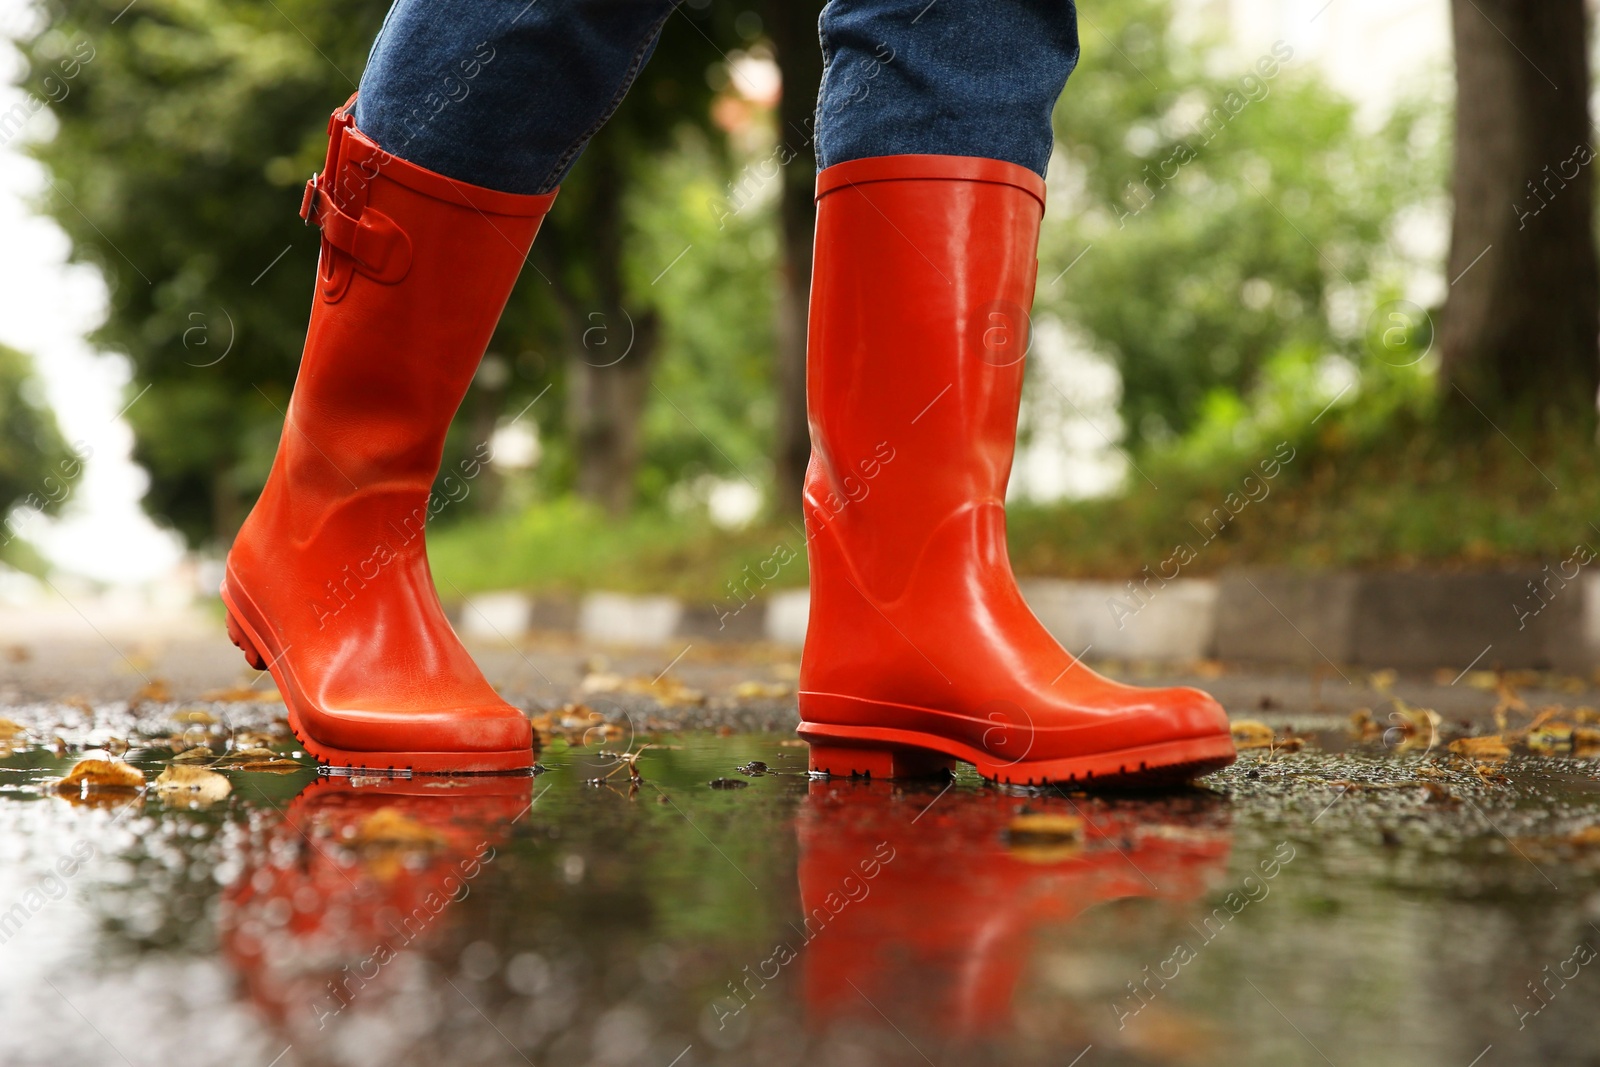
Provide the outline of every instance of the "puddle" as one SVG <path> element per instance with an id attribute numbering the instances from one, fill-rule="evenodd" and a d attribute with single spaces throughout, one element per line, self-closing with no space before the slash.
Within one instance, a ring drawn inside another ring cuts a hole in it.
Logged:
<path id="1" fill-rule="evenodd" d="M 59 796 L 48 784 L 111 734 L 84 715 L 59 748 L 21 747 L 0 760 L 0 1061 L 8 1065 L 583 1064 L 937 1064 L 1422 1064 L 1591 1063 L 1600 1043 L 1589 1022 L 1600 986 L 1600 786 L 1596 760 L 1518 752 L 1489 764 L 1436 750 L 1398 753 L 1332 728 L 1298 751 L 1255 751 L 1199 789 L 1164 795 L 1093 796 L 987 786 L 973 777 L 909 785 L 808 779 L 804 749 L 776 735 L 673 734 L 635 739 L 636 763 L 556 742 L 541 755 L 544 773 L 522 779 L 319 779 L 310 768 L 220 769 L 232 789 L 206 805 L 182 791 Z M 174 754 L 166 747 L 133 747 L 126 756 L 152 782 Z M 245 744 L 293 754 L 261 723 L 246 726 Z M 219 735 L 203 722 L 179 727 L 178 747 Z"/>

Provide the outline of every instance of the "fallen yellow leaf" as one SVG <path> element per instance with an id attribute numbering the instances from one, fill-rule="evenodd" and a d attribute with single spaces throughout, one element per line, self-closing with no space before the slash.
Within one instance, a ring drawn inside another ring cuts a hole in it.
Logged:
<path id="1" fill-rule="evenodd" d="M 448 842 L 443 834 L 406 815 L 394 807 L 388 805 L 367 816 L 354 830 L 349 843 L 364 847 L 442 847 Z"/>
<path id="2" fill-rule="evenodd" d="M 1482 759 L 1502 758 L 1510 755 L 1510 750 L 1501 736 L 1497 735 L 1478 737 L 1461 738 L 1451 742 L 1448 747 L 1451 752 L 1461 755 Z"/>
<path id="3" fill-rule="evenodd" d="M 1077 854 L 1082 844 L 1084 832 L 1084 821 L 1074 816 L 1055 813 L 1024 813 L 1013 817 L 1005 833 L 1006 841 L 1015 857 L 1031 863 L 1048 864 L 1071 858 Z"/>
<path id="4" fill-rule="evenodd" d="M 1007 839 L 1014 842 L 1020 839 L 1043 839 L 1053 841 L 1082 839 L 1084 825 L 1082 819 L 1069 815 L 1057 813 L 1024 813 L 1014 816 L 1007 828 Z"/>
<path id="5" fill-rule="evenodd" d="M 189 801 L 201 804 L 208 804 L 224 798 L 231 792 L 231 784 L 225 776 L 203 768 L 186 765 L 172 765 L 165 768 L 152 785 L 155 791 L 165 797 Z"/>
<path id="6" fill-rule="evenodd" d="M 1240 720 L 1232 722 L 1230 728 L 1237 749 L 1244 750 L 1272 747 L 1274 736 L 1272 728 L 1263 723 L 1253 720 Z"/>
<path id="7" fill-rule="evenodd" d="M 1550 721 L 1530 730 L 1526 738 L 1526 744 L 1532 750 L 1544 753 L 1567 748 L 1573 744 L 1575 735 L 1575 728 L 1569 724 L 1557 721 Z"/>
<path id="8" fill-rule="evenodd" d="M 1382 736 L 1383 729 L 1376 721 L 1370 709 L 1366 708 L 1358 708 L 1350 714 L 1350 733 L 1359 740 L 1374 740 Z"/>
<path id="9" fill-rule="evenodd" d="M 1438 729 L 1442 720 L 1438 713 L 1430 709 L 1412 706 L 1397 698 L 1394 702 L 1395 708 L 1389 717 L 1401 731 L 1402 737 L 1396 748 L 1402 751 L 1416 748 L 1431 749 L 1438 739 Z"/>
<path id="10" fill-rule="evenodd" d="M 210 765 L 240 771 L 278 773 L 292 773 L 301 769 L 302 765 L 297 761 L 264 747 L 235 749 L 220 756 Z"/>
<path id="11" fill-rule="evenodd" d="M 59 792 L 74 793 L 86 791 L 130 791 L 140 789 L 144 784 L 144 776 L 138 769 L 124 762 L 90 758 L 79 761 L 65 777 L 58 782 L 56 787 Z"/>

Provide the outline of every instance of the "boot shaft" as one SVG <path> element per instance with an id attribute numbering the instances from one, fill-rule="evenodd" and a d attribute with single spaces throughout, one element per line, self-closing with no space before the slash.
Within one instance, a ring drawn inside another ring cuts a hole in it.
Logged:
<path id="1" fill-rule="evenodd" d="M 539 225 L 556 194 L 517 196 L 468 185 L 416 166 L 384 151 L 351 124 L 349 103 L 332 117 L 325 170 L 308 184 L 301 215 L 322 228 L 316 298 L 278 462 L 302 484 L 309 479 L 333 494 L 374 485 L 430 486 L 440 461 L 445 433 L 475 373 Z"/>
<path id="2" fill-rule="evenodd" d="M 813 459 L 806 482 L 808 533 L 825 529 L 848 546 L 857 571 L 880 595 L 893 598 L 904 586 L 921 540 L 963 508 L 1002 505 L 1013 457 L 1043 205 L 1044 181 L 1027 169 L 999 161 L 964 157 L 895 156 L 840 163 L 818 175 L 818 209 L 807 372 Z"/>

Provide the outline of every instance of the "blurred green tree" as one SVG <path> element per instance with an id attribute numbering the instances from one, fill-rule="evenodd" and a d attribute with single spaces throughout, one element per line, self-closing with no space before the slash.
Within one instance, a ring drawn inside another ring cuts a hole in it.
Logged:
<path id="1" fill-rule="evenodd" d="M 679 249 L 661 250 L 643 237 L 638 207 L 630 202 L 631 190 L 659 190 L 661 167 L 677 149 L 684 130 L 697 130 L 715 168 L 725 169 L 723 140 L 710 115 L 716 91 L 707 72 L 721 70 L 742 40 L 734 12 L 701 5 L 701 10 L 680 7 L 666 22 L 652 57 L 614 115 L 586 149 L 566 181 L 529 257 L 536 271 L 526 273 L 501 328 L 566 354 L 561 369 L 532 354 L 525 364 L 530 370 L 542 365 L 563 379 L 565 410 L 555 423 L 565 426 L 563 463 L 578 494 L 617 515 L 634 504 L 644 447 L 641 424 L 653 396 L 652 384 L 671 317 L 663 314 L 658 280 L 679 267 Z"/>
<path id="2" fill-rule="evenodd" d="M 110 311 L 93 342 L 128 355 L 134 366 L 132 393 L 150 387 L 126 413 L 135 433 L 135 457 L 152 475 L 145 507 L 198 546 L 231 538 L 267 475 L 302 346 L 318 240 L 296 217 L 303 183 L 323 162 L 327 112 L 354 91 L 387 0 L 141 0 L 60 0 L 46 6 L 48 29 L 18 43 L 50 103 L 59 131 L 32 148 L 52 177 L 44 208 L 72 238 L 75 259 L 98 265 L 110 290 Z M 736 39 L 732 14 L 684 12 L 669 19 L 656 55 L 615 117 L 570 175 L 506 315 L 448 447 L 461 452 L 491 433 L 508 404 L 521 408 L 552 388 L 535 413 L 546 434 L 574 437 L 576 448 L 555 448 L 549 475 L 616 509 L 630 501 L 639 458 L 636 437 L 660 329 L 650 287 L 627 263 L 634 228 L 621 209 L 632 182 L 651 180 L 650 159 L 674 145 L 674 130 L 686 124 L 709 131 L 707 68 L 719 65 Z M 630 317 L 640 333 L 627 360 L 605 367 L 583 345 L 594 313 L 613 329 Z"/>
<path id="3" fill-rule="evenodd" d="M 302 184 L 324 157 L 326 112 L 353 91 L 368 44 L 385 11 L 382 0 L 340 0 L 332 5 L 286 0 L 280 5 L 234 0 L 145 0 L 136 6 L 108 0 L 66 0 L 46 7 L 49 29 L 20 45 L 36 78 L 53 76 L 68 55 L 82 63 L 64 93 L 50 96 L 59 131 L 32 149 L 52 177 L 44 206 L 72 239 L 74 259 L 96 264 L 109 286 L 108 318 L 91 339 L 101 347 L 126 353 L 134 367 L 129 399 L 149 386 L 125 414 L 135 433 L 134 457 L 152 476 L 145 508 L 196 544 L 232 536 L 267 474 L 302 345 L 318 241 L 296 216 Z"/>
<path id="4" fill-rule="evenodd" d="M 1121 410 L 1130 444 L 1149 444 L 1190 430 L 1211 393 L 1247 394 L 1272 356 L 1293 349 L 1314 359 L 1333 351 L 1359 356 L 1363 320 L 1398 257 L 1390 235 L 1397 213 L 1439 189 L 1439 168 L 1429 151 L 1420 109 L 1402 106 L 1376 132 L 1362 129 L 1354 106 L 1296 63 L 1293 47 L 1279 40 L 1236 69 L 1174 33 L 1170 0 L 1133 0 L 1109 7 L 1080 11 L 1085 52 L 1055 114 L 1058 145 L 1041 259 L 1038 304 L 1081 328 L 1091 345 L 1114 361 L 1122 378 Z"/>
<path id="5" fill-rule="evenodd" d="M 47 514 L 56 513 L 71 491 L 87 455 L 66 445 L 53 414 L 43 399 L 31 360 L 24 353 L 0 344 L 0 521 L 0 558 L 14 563 L 29 554 L 16 539 L 18 530 L 12 514 L 15 508 L 27 508 Z"/>

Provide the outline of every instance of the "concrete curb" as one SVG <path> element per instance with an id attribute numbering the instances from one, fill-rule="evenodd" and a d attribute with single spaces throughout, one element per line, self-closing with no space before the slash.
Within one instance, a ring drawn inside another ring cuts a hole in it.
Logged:
<path id="1" fill-rule="evenodd" d="M 1022 581 L 1023 595 L 1042 623 L 1071 653 L 1092 658 L 1184 663 L 1209 658 L 1268 664 L 1427 668 L 1527 668 L 1587 672 L 1600 665 L 1600 575 L 1565 576 L 1552 567 L 1480 574 L 1356 573 L 1310 574 L 1268 570 L 1236 570 L 1217 577 L 1136 583 L 1042 579 Z M 600 644 L 650 645 L 699 640 L 767 641 L 796 648 L 803 643 L 808 618 L 809 594 L 794 589 L 747 602 L 735 610 L 685 602 L 672 597 L 593 592 L 575 602 L 500 591 L 470 597 L 455 616 L 464 636 L 482 639 L 515 638 L 534 630 L 570 632 Z"/>

